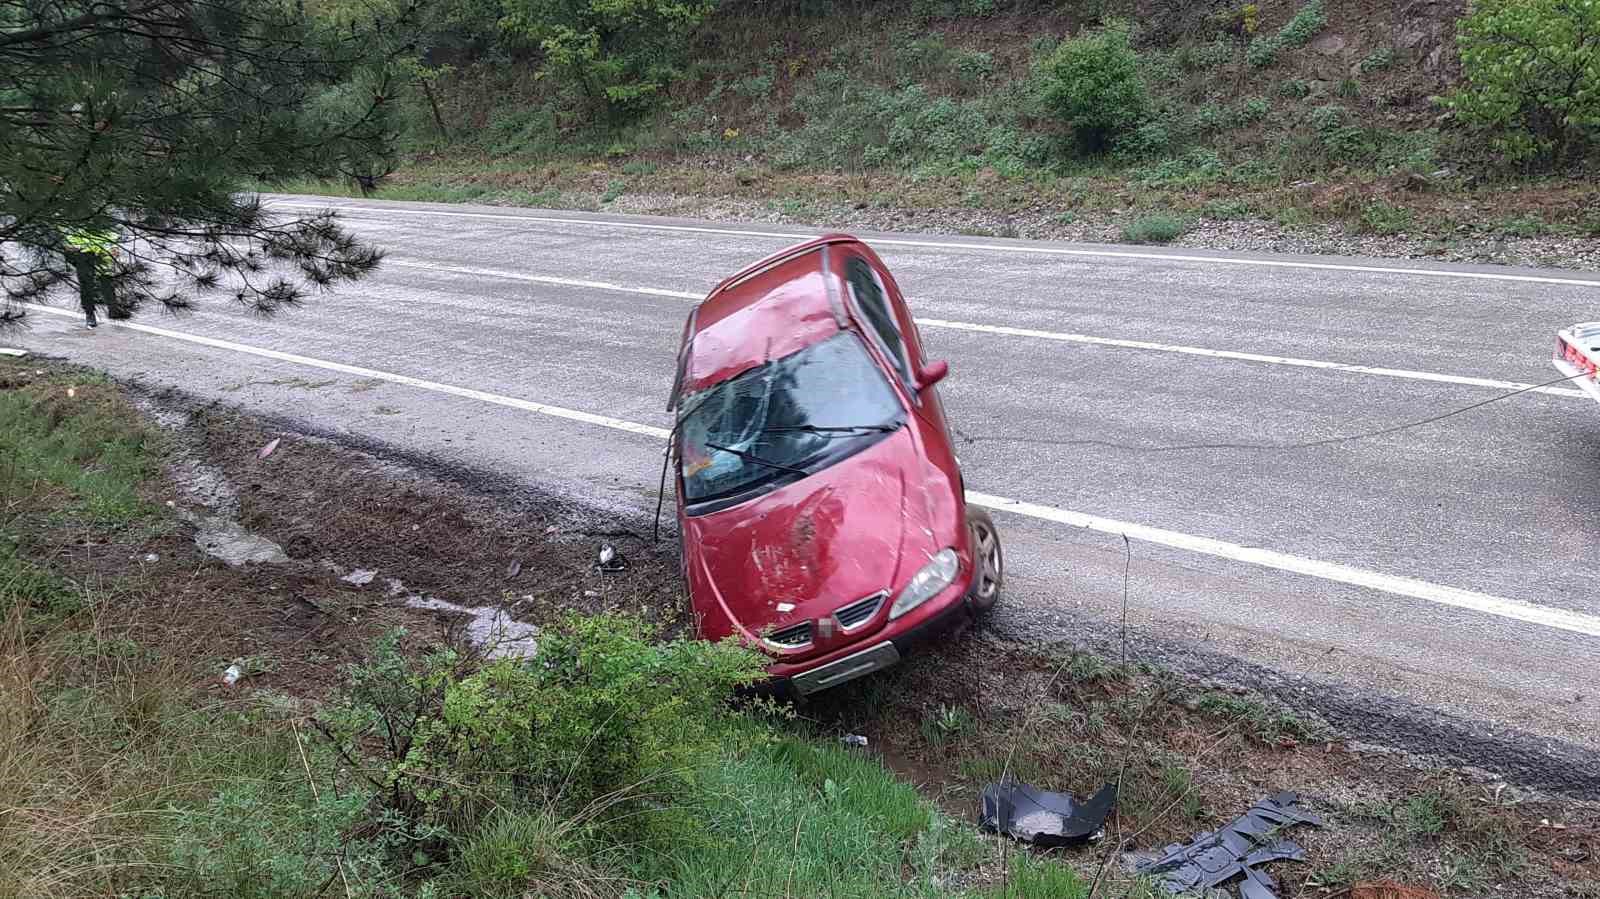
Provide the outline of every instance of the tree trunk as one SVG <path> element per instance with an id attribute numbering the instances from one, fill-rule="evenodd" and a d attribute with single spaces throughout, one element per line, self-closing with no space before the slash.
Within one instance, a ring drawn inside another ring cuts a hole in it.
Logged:
<path id="1" fill-rule="evenodd" d="M 447 127 L 444 121 L 435 95 L 431 88 L 429 80 L 425 78 L 419 78 L 418 81 L 429 103 L 438 133 L 443 140 L 448 141 L 449 135 Z"/>

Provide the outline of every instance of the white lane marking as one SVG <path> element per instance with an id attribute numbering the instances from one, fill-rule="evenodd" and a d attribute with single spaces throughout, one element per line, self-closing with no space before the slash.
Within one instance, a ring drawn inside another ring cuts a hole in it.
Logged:
<path id="1" fill-rule="evenodd" d="M 1584 397 L 1584 392 L 1577 389 L 1533 385 L 1529 383 L 1337 362 L 1212 349 L 1078 334 L 920 318 L 917 324 L 930 327 L 1162 352 L 1326 370 L 1508 390 L 1517 390 L 1566 397 Z"/>
<path id="2" fill-rule="evenodd" d="M 1593 637 L 1600 637 L 1600 617 L 1436 584 L 1268 550 L 1009 499 L 968 491 L 968 502 L 996 511 L 1009 512 L 1047 521 L 1124 536 L 1136 540 L 1414 598 L 1436 604 L 1470 610 Z"/>
<path id="3" fill-rule="evenodd" d="M 1119 536 L 1187 551 L 1323 579 L 1593 637 L 1600 637 L 1600 617 L 1495 596 L 1273 551 L 970 491 L 968 500 L 985 508 Z M 134 323 L 108 322 L 108 326 L 250 355 L 379 380 L 660 439 L 670 436 L 666 429 L 423 379 Z M 77 316 L 72 311 L 23 303 L 29 310 L 72 318 Z"/>
<path id="4" fill-rule="evenodd" d="M 588 424 L 664 439 L 668 436 L 669 430 L 552 405 L 535 402 L 389 372 L 309 357 L 265 348 L 129 322 L 103 322 L 102 327 L 110 326 L 224 350 L 413 387 Z M 25 303 L 24 307 L 32 311 L 73 318 L 77 318 L 79 314 L 70 310 Z"/>
<path id="5" fill-rule="evenodd" d="M 390 258 L 385 260 L 387 264 L 405 267 L 508 279 L 543 284 L 675 298 L 700 300 L 706 295 L 664 289 L 627 286 L 604 282 L 546 276 L 531 275 L 494 269 L 449 265 L 442 265 Z"/>
<path id="6" fill-rule="evenodd" d="M 1600 281 L 1578 278 L 1335 263 L 1180 254 L 1125 250 L 1098 250 L 959 242 L 903 238 L 874 238 L 869 242 L 875 246 L 898 246 L 935 249 L 970 250 L 1067 257 L 1128 259 L 1323 271 L 1330 271 L 1543 284 L 1600 288 Z M 516 214 L 477 213 L 426 209 L 400 209 L 341 203 L 311 203 L 276 200 L 274 205 L 293 208 L 323 209 L 328 208 L 387 216 L 400 215 L 422 215 L 621 229 L 782 239 L 800 241 L 816 236 L 819 232 L 774 232 L 698 226 L 656 224 Z"/>
<path id="7" fill-rule="evenodd" d="M 1582 398 L 1587 395 L 1580 389 L 1536 385 L 1529 383 L 1337 362 L 1222 350 L 1107 337 L 935 319 L 917 318 L 917 324 L 925 327 L 1179 354 L 1434 382 L 1512 391 L 1519 390 L 1556 396 Z M 654 288 L 633 287 L 611 283 L 525 274 L 507 270 L 449 265 L 390 259 L 388 263 L 406 267 L 460 273 L 542 284 L 695 300 L 703 298 L 705 294 Z"/>

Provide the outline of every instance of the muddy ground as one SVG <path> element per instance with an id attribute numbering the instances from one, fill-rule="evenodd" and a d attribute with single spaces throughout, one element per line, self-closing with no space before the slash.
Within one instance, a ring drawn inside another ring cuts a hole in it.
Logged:
<path id="1" fill-rule="evenodd" d="M 127 393 L 165 436 L 167 464 L 150 497 L 174 511 L 162 525 L 131 532 L 122 544 L 88 544 L 64 531 L 45 550 L 53 566 L 143 603 L 144 643 L 183 648 L 218 674 L 239 663 L 243 689 L 270 689 L 314 700 L 329 695 L 379 634 L 399 625 L 413 649 L 442 643 L 471 644 L 484 623 L 542 626 L 570 613 L 620 612 L 653 621 L 665 635 L 685 634 L 691 623 L 679 582 L 676 540 L 669 514 L 661 543 L 651 542 L 650 520 L 622 521 L 486 472 L 463 471 L 391 448 L 331 440 L 174 394 L 153 395 L 130 387 Z M 1294 789 L 1328 826 L 1292 834 L 1306 846 L 1306 861 L 1273 865 L 1285 897 L 1363 895 L 1359 883 L 1382 878 L 1453 896 L 1600 897 L 1600 806 L 1367 746 L 1311 716 L 1149 665 L 1005 639 L 981 623 L 892 671 L 830 692 L 799 709 L 798 725 L 825 739 L 865 734 L 870 751 L 954 816 L 972 821 L 982 786 L 1006 775 L 1085 797 L 1103 782 L 1120 783 L 1121 800 L 1101 843 L 1065 856 L 1087 874 L 1123 882 L 1121 852 L 1153 849 L 1225 823 L 1267 794 Z M 625 571 L 598 571 L 596 555 L 608 543 L 628 561 Z"/>

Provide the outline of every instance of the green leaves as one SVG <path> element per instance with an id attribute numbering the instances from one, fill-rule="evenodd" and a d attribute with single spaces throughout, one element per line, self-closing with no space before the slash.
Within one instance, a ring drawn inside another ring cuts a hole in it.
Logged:
<path id="1" fill-rule="evenodd" d="M 63 0 L 47 4 L 7 4 L 0 19 L 0 283 L 0 323 L 21 313 L 8 301 L 37 299 L 76 284 L 81 299 L 131 313 L 147 302 L 186 309 L 192 294 L 234 280 L 234 299 L 262 314 L 300 301 L 308 290 L 361 276 L 377 265 L 379 255 L 352 240 L 328 218 L 276 221 L 254 201 L 234 193 L 243 181 L 300 176 L 381 176 L 392 168 L 394 65 L 411 42 L 416 0 L 378 0 L 357 17 L 319 15 L 277 0 L 200 3 L 124 4 Z M 62 256 L 64 232 L 109 230 L 118 234 L 119 262 L 107 276 L 114 301 L 89 289 Z"/>
<path id="2" fill-rule="evenodd" d="M 649 797 L 670 794 L 733 732 L 732 691 L 764 676 L 760 656 L 735 645 L 681 640 L 654 644 L 643 624 L 629 618 L 573 618 L 542 635 L 537 659 L 498 660 L 476 668 L 448 652 L 407 660 L 393 635 L 378 645 L 371 661 L 352 671 L 346 705 L 323 716 L 323 730 L 348 762 L 374 780 L 395 829 L 405 843 L 447 854 L 495 809 L 549 812 L 568 820 L 605 822 Z"/>
<path id="3" fill-rule="evenodd" d="M 1246 49 L 1246 59 L 1252 66 L 1259 67 L 1269 66 L 1276 61 L 1281 51 L 1303 47 L 1327 24 L 1322 0 L 1310 0 L 1273 36 L 1257 36 Z"/>
<path id="4" fill-rule="evenodd" d="M 542 72 L 558 72 L 574 79 L 593 106 L 611 113 L 638 111 L 649 106 L 677 75 L 677 66 L 696 27 L 713 10 L 716 0 L 504 0 L 500 28 L 509 41 L 542 51 Z"/>
<path id="5" fill-rule="evenodd" d="M 1462 121 L 1487 133 L 1494 147 L 1509 160 L 1567 162 L 1591 148 L 1600 134 L 1600 3 L 1595 0 L 1476 0 L 1471 13 L 1459 22 L 1457 36 L 1467 86 L 1451 94 L 1446 101 Z"/>
<path id="6" fill-rule="evenodd" d="M 1038 76 L 1041 101 L 1048 110 L 1071 128 L 1081 148 L 1090 152 L 1103 152 L 1117 136 L 1134 128 L 1142 121 L 1150 105 L 1149 93 L 1140 73 L 1139 56 L 1130 45 L 1130 32 L 1127 24 L 1113 23 L 1097 31 L 1087 32 L 1062 43 L 1040 66 Z"/>

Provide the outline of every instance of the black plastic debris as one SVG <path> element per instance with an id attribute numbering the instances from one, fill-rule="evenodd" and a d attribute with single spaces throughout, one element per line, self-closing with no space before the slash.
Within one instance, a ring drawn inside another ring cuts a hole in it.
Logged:
<path id="1" fill-rule="evenodd" d="M 1284 792 L 1260 801 L 1246 813 L 1218 831 L 1200 833 L 1188 843 L 1168 845 L 1160 856 L 1134 862 L 1133 869 L 1136 873 L 1154 876 L 1170 895 L 1198 893 L 1241 877 L 1240 899 L 1276 899 L 1277 883 L 1272 877 L 1256 868 L 1269 862 L 1283 860 L 1304 860 L 1304 849 L 1294 842 L 1278 838 L 1282 829 L 1296 825 L 1322 826 L 1322 819 L 1300 808 L 1298 795 Z"/>
<path id="2" fill-rule="evenodd" d="M 1017 840 L 1045 848 L 1055 848 L 1086 842 L 1101 831 L 1117 797 L 1116 784 L 1106 784 L 1085 803 L 1068 795 L 1040 790 L 1028 786 L 1008 781 L 989 785 L 982 791 L 978 826 L 985 831 L 1003 833 Z"/>

